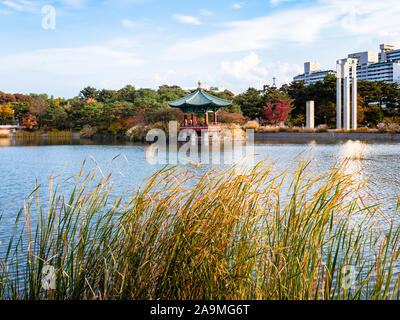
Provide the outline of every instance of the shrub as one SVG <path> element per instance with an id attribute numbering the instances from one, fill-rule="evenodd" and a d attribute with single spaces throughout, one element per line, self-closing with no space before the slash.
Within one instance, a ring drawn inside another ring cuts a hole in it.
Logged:
<path id="1" fill-rule="evenodd" d="M 217 113 L 218 121 L 222 123 L 228 123 L 243 124 L 246 120 L 246 119 L 242 114 L 238 113 L 233 113 L 223 110 L 222 110 Z"/>
<path id="2" fill-rule="evenodd" d="M 161 122 L 157 122 L 148 126 L 148 130 L 155 129 L 159 129 L 163 131 L 167 134 L 169 133 L 169 123 L 159 121 Z"/>
<path id="3" fill-rule="evenodd" d="M 397 123 L 389 123 L 388 126 L 388 131 L 391 133 L 399 133 L 400 131 L 400 125 Z"/>
<path id="4" fill-rule="evenodd" d="M 160 108 L 154 111 L 148 113 L 149 120 L 153 123 L 161 122 L 166 123 L 172 121 L 177 121 L 178 123 L 182 123 L 184 118 L 184 114 L 183 113 L 180 109 L 167 107 L 168 108 Z"/>
<path id="5" fill-rule="evenodd" d="M 316 132 L 320 133 L 324 133 L 328 132 L 329 129 L 327 125 L 319 125 L 316 130 Z"/>
<path id="6" fill-rule="evenodd" d="M 116 121 L 115 121 L 110 124 L 110 125 L 106 130 L 107 134 L 116 135 L 123 135 L 125 134 L 127 130 L 125 128 L 120 122 Z"/>
<path id="7" fill-rule="evenodd" d="M 256 131 L 260 128 L 258 127 L 260 127 L 258 122 L 254 121 L 248 121 L 243 127 L 243 129 L 247 130 L 248 129 L 252 129 Z"/>
<path id="8" fill-rule="evenodd" d="M 145 112 L 143 111 L 138 111 L 132 118 L 133 126 L 136 125 L 145 125 L 149 123 L 149 120 Z"/>
<path id="9" fill-rule="evenodd" d="M 97 128 L 89 125 L 85 125 L 80 132 L 80 137 L 85 138 L 92 138 L 97 132 Z"/>
<path id="10" fill-rule="evenodd" d="M 293 127 L 288 127 L 288 132 L 295 132 L 293 133 L 297 132 L 301 132 L 302 130 L 302 128 L 300 127 L 295 126 Z"/>
<path id="11" fill-rule="evenodd" d="M 347 133 L 350 131 L 342 128 L 340 129 L 333 129 L 332 131 L 335 133 Z"/>
<path id="12" fill-rule="evenodd" d="M 372 131 L 374 130 L 367 128 L 369 127 L 362 127 L 358 128 L 354 130 L 355 129 L 349 131 L 353 132 L 366 133 L 374 132 Z"/>
<path id="13" fill-rule="evenodd" d="M 246 133 L 239 124 L 229 123 L 227 124 L 223 124 L 221 125 L 222 131 L 220 132 L 220 136 L 223 137 L 229 136 L 233 138 L 234 139 L 243 139 L 246 137 Z"/>
<path id="14" fill-rule="evenodd" d="M 127 138 L 132 141 L 138 141 L 140 142 L 145 141 L 146 136 L 149 129 L 149 127 L 148 126 L 136 125 L 127 131 L 126 134 Z"/>
<path id="15" fill-rule="evenodd" d="M 295 116 L 290 119 L 291 124 L 294 126 L 301 126 L 305 125 L 306 121 L 305 116 L 303 114 L 299 114 Z"/>
<path id="16" fill-rule="evenodd" d="M 257 132 L 262 133 L 270 133 L 277 132 L 279 131 L 279 127 L 277 126 L 260 126 L 257 131 Z"/>
<path id="17" fill-rule="evenodd" d="M 222 124 L 221 127 L 223 129 L 230 129 L 232 130 L 237 129 L 241 129 L 241 126 L 237 124 L 231 123 L 227 123 L 229 124 Z"/>
<path id="18" fill-rule="evenodd" d="M 379 123 L 377 126 L 378 131 L 381 133 L 400 133 L 400 125 L 396 123 Z"/>

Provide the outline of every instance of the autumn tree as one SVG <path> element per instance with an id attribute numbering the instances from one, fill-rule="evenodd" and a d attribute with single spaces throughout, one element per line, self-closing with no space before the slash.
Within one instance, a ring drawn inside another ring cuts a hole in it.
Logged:
<path id="1" fill-rule="evenodd" d="M 160 108 L 153 111 L 148 114 L 150 121 L 155 122 L 163 122 L 176 121 L 180 124 L 182 122 L 184 118 L 184 114 L 181 110 L 177 108 L 166 107 L 164 108 Z"/>
<path id="2" fill-rule="evenodd" d="M 0 104 L 6 104 L 16 102 L 15 96 L 12 94 L 10 94 L 4 93 L 0 91 Z"/>
<path id="3" fill-rule="evenodd" d="M 22 118 L 28 115 L 30 106 L 31 105 L 27 102 L 15 102 L 10 105 L 10 106 L 14 111 L 14 116 L 18 121 L 22 121 Z"/>
<path id="4" fill-rule="evenodd" d="M 38 121 L 36 117 L 37 116 L 31 115 L 33 114 L 28 114 L 28 115 L 22 118 L 21 125 L 24 127 L 29 130 L 33 130 L 36 125 L 37 127 Z"/>
<path id="5" fill-rule="evenodd" d="M 14 116 L 14 112 L 12 108 L 11 108 L 7 105 L 0 105 L 0 123 L 3 124 L 7 124 L 13 117 Z"/>
<path id="6" fill-rule="evenodd" d="M 30 104 L 29 112 L 36 117 L 39 126 L 40 128 L 41 121 L 44 114 L 46 113 L 47 109 L 47 101 L 41 96 L 34 96 Z"/>
<path id="7" fill-rule="evenodd" d="M 289 114 L 292 109 L 290 105 L 290 101 L 284 100 L 280 100 L 279 102 L 275 103 L 267 103 L 267 106 L 265 106 L 262 113 L 265 119 L 269 122 L 276 125 L 276 124 L 285 122 L 287 119 Z"/>

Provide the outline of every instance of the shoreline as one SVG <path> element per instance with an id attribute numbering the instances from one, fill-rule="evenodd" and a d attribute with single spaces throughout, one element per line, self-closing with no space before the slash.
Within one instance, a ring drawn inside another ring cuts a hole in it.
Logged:
<path id="1" fill-rule="evenodd" d="M 400 134 L 396 133 L 359 132 L 259 132 L 261 133 L 254 132 L 254 142 L 266 142 L 270 141 L 275 142 L 299 143 L 312 142 L 330 142 L 328 143 L 352 140 L 356 141 L 373 142 L 400 142 Z M 92 137 L 84 137 L 77 133 L 72 133 L 70 138 L 73 140 L 90 140 L 99 142 L 102 141 L 119 141 L 124 142 L 131 141 L 129 137 L 120 135 L 95 135 Z M 42 134 L 31 137 L 31 139 L 39 138 L 44 140 L 49 139 L 62 139 L 66 137 L 59 137 L 46 134 Z M 13 139 L 18 138 L 14 135 L 10 135 L 8 138 Z"/>
<path id="2" fill-rule="evenodd" d="M 274 132 L 270 133 L 254 133 L 254 140 L 260 142 L 269 140 L 270 141 L 290 142 L 294 141 L 301 142 L 313 141 L 320 142 L 334 142 L 351 140 L 358 141 L 368 141 L 391 142 L 400 142 L 400 134 L 393 133 L 379 133 L 357 132 L 313 132 L 315 133 L 309 132 Z"/>

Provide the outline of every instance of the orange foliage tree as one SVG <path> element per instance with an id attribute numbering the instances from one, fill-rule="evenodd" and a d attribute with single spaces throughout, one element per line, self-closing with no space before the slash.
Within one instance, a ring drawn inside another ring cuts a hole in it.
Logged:
<path id="1" fill-rule="evenodd" d="M 6 124 L 13 118 L 14 114 L 14 110 L 7 105 L 0 105 L 0 124 Z"/>
<path id="2" fill-rule="evenodd" d="M 33 114 L 28 114 L 28 115 L 22 118 L 22 120 L 21 125 L 25 127 L 26 129 L 31 130 L 38 124 L 38 120 L 37 120 L 36 116 L 32 115 Z"/>

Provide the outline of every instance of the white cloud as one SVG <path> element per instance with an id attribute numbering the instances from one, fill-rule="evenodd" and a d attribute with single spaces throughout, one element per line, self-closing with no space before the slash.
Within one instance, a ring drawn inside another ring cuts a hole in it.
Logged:
<path id="1" fill-rule="evenodd" d="M 0 57 L 0 78 L 5 79 L 7 76 L 7 81 L 0 84 L 3 90 L 13 92 L 24 91 L 23 88 L 29 88 L 29 92 L 47 92 L 61 95 L 67 91 L 72 95 L 77 93 L 83 87 L 87 85 L 116 87 L 121 86 L 133 80 L 136 68 L 144 64 L 146 61 L 137 57 L 135 53 L 127 50 L 112 48 L 105 46 L 88 46 L 79 48 L 53 48 L 15 54 Z M 14 76 L 9 77 L 10 73 Z"/>
<path id="2" fill-rule="evenodd" d="M 131 28 L 136 26 L 137 25 L 136 22 L 128 19 L 121 19 L 121 23 L 124 27 Z"/>
<path id="3" fill-rule="evenodd" d="M 77 8 L 83 8 L 85 6 L 85 2 L 87 1 L 83 0 L 62 0 L 62 2 L 66 5 L 71 6 Z"/>
<path id="4" fill-rule="evenodd" d="M 250 76 L 254 75 L 249 73 L 252 71 L 257 70 L 257 73 L 263 73 L 262 69 L 254 69 L 259 65 L 260 61 L 258 56 L 253 52 L 251 54 L 245 57 L 241 60 L 232 62 L 222 61 L 221 64 L 221 69 L 223 73 L 230 75 L 236 78 L 240 78 L 243 77 L 247 78 Z"/>
<path id="5" fill-rule="evenodd" d="M 270 4 L 276 6 L 283 2 L 289 2 L 292 0 L 270 0 L 270 2 L 269 0 Z"/>
<path id="6" fill-rule="evenodd" d="M 146 79 L 147 83 L 153 83 L 153 86 L 164 84 L 176 84 L 186 88 L 195 88 L 198 80 L 209 85 L 225 87 L 234 92 L 242 92 L 251 87 L 262 89 L 264 84 L 272 84 L 273 77 L 276 77 L 278 85 L 292 81 L 294 76 L 302 72 L 302 65 L 284 62 L 265 63 L 256 53 L 250 52 L 239 59 L 233 60 L 226 59 L 216 64 L 211 61 L 204 64 L 200 63 L 196 64 L 198 68 L 194 67 L 190 62 L 183 62 L 183 64 L 171 69 L 171 65 L 166 66 L 166 69 L 158 69 L 151 78 Z"/>
<path id="7" fill-rule="evenodd" d="M 123 7 L 129 6 L 141 4 L 143 4 L 153 1 L 151 0 L 105 0 L 103 1 L 110 4 L 113 6 L 125 6 Z"/>
<path id="8" fill-rule="evenodd" d="M 305 44 L 310 43 L 317 39 L 322 28 L 334 21 L 335 15 L 324 8 L 310 9 L 294 9 L 280 12 L 276 14 L 264 17 L 248 20 L 231 22 L 223 25 L 226 30 L 198 39 L 186 39 L 174 44 L 172 47 L 167 50 L 167 57 L 178 59 L 198 57 L 213 54 L 218 54 L 253 50 L 271 47 L 284 43 Z"/>
<path id="9" fill-rule="evenodd" d="M 191 16 L 187 16 L 178 14 L 174 14 L 172 17 L 176 20 L 180 22 L 185 24 L 200 25 L 201 23 L 198 19 L 198 18 Z"/>
<path id="10" fill-rule="evenodd" d="M 187 32 L 187 38 L 176 38 L 174 32 L 160 34 L 159 29 L 165 27 L 151 22 L 151 28 L 145 28 L 132 39 L 123 37 L 112 40 L 105 40 L 106 44 L 93 47 L 58 49 L 50 49 L 5 56 L 0 51 L 0 90 L 16 92 L 24 90 L 52 93 L 53 88 L 62 94 L 76 94 L 85 85 L 116 87 L 131 83 L 141 86 L 153 87 L 165 83 L 193 87 L 198 80 L 211 84 L 228 88 L 237 92 L 251 86 L 261 88 L 262 83 L 272 83 L 272 77 L 277 77 L 279 83 L 292 81 L 292 76 L 302 72 L 303 60 L 316 60 L 332 69 L 336 60 L 348 53 L 364 50 L 378 50 L 377 45 L 384 42 L 400 45 L 400 7 L 397 0 L 374 1 L 370 0 L 318 0 L 297 5 L 295 0 L 290 8 L 284 6 L 262 13 L 256 18 L 246 19 L 200 28 L 201 35 Z M 7 11 L 38 9 L 45 0 L 32 1 L 0 0 L 0 10 Z M 203 9 L 191 16 L 175 15 L 175 19 L 183 23 L 199 25 L 209 12 Z M 121 19 L 122 25 L 131 28 L 141 27 L 142 20 Z M 133 3 L 146 3 L 147 0 L 119 0 L 118 4 L 124 2 L 127 6 Z M 132 50 L 142 52 L 151 63 L 146 64 Z M 269 0 L 264 2 L 277 5 L 286 0 Z M 72 4 L 75 0 L 48 0 L 55 3 L 68 2 Z M 242 8 L 244 0 L 234 0 L 227 5 L 237 2 Z M 106 1 L 114 5 L 116 1 Z"/>
<path id="11" fill-rule="evenodd" d="M 339 37 L 349 39 L 355 44 L 368 38 L 377 42 L 384 41 L 399 42 L 400 31 L 400 7 L 397 0 L 387 0 L 379 2 L 368 0 L 355 0 L 351 2 L 344 0 L 320 0 L 316 5 L 305 7 L 298 7 L 276 11 L 268 15 L 252 19 L 231 22 L 220 25 L 220 31 L 214 30 L 212 34 L 198 38 L 183 39 L 173 44 L 167 51 L 166 57 L 172 59 L 187 59 L 205 57 L 214 54 L 223 54 L 286 46 L 301 45 L 310 45 L 317 42 L 323 34 L 334 39 Z"/>
<path id="12" fill-rule="evenodd" d="M 200 12 L 201 15 L 206 16 L 210 16 L 214 14 L 213 12 L 205 9 L 201 9 Z"/>
<path id="13" fill-rule="evenodd" d="M 5 6 L 9 8 L 17 11 L 26 12 L 34 12 L 35 10 L 35 6 L 29 1 L 24 0 L 21 0 L 17 1 L 2 1 L 1 3 Z"/>
<path id="14" fill-rule="evenodd" d="M 242 2 L 240 3 L 236 3 L 232 5 L 232 8 L 236 9 L 240 9 L 244 7 L 244 3 Z"/>
<path id="15" fill-rule="evenodd" d="M 300 65 L 281 62 L 277 62 L 269 64 L 262 64 L 260 59 L 256 53 L 252 52 L 240 60 L 234 61 L 222 61 L 220 66 L 221 78 L 223 78 L 225 83 L 230 83 L 233 87 L 237 87 L 238 84 L 247 84 L 247 86 L 252 86 L 260 88 L 265 84 L 272 82 L 272 78 L 275 76 L 279 84 L 287 83 L 292 81 L 293 77 L 301 72 L 302 68 Z"/>
<path id="16" fill-rule="evenodd" d="M 127 38 L 117 38 L 109 42 L 109 46 L 113 48 L 129 49 L 137 46 L 137 42 L 131 39 Z"/>
<path id="17" fill-rule="evenodd" d="M 7 10 L 0 9 L 0 14 L 5 15 L 11 14 L 11 11 Z"/>
<path id="18" fill-rule="evenodd" d="M 323 1 L 337 10 L 340 15 L 340 27 L 352 35 L 368 35 L 374 38 L 393 38 L 393 40 L 397 39 L 399 35 L 400 25 L 400 8 L 397 0 L 387 0 L 379 2 L 368 0 L 355 0 L 350 2 L 346 2 L 342 0 L 325 0 Z"/>

